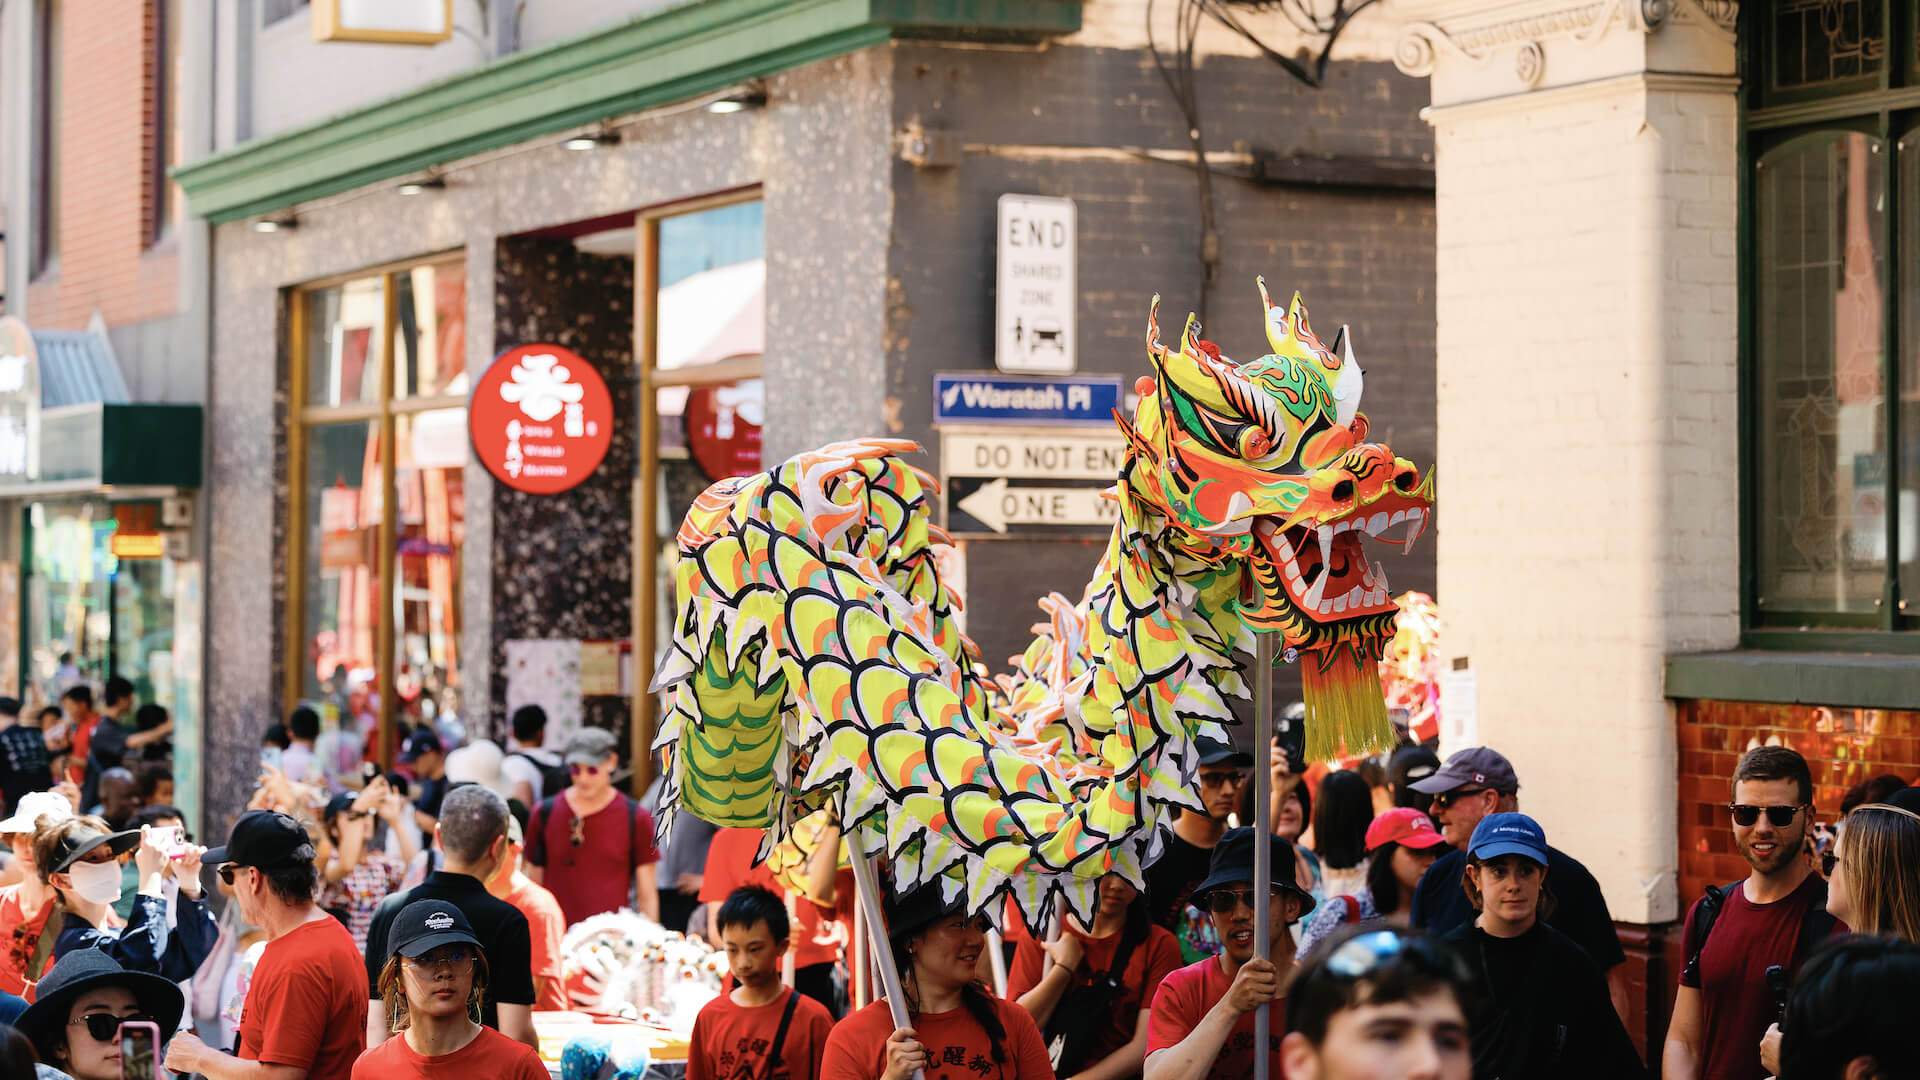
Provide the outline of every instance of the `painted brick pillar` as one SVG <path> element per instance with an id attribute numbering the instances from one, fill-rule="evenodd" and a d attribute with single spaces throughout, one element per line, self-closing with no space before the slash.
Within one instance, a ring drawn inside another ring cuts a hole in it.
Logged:
<path id="1" fill-rule="evenodd" d="M 1444 651 L 1475 674 L 1477 739 L 1510 755 L 1522 779 L 1521 806 L 1598 877 L 1616 922 L 1655 926 L 1677 918 L 1675 717 L 1661 687 L 1664 655 L 1738 644 L 1736 292 L 1737 122 L 1733 3 L 1708 1 L 1398 0 L 1394 10 L 1407 21 L 1395 57 L 1403 72 L 1430 77 L 1437 166 L 1439 589 L 1447 622 Z"/>

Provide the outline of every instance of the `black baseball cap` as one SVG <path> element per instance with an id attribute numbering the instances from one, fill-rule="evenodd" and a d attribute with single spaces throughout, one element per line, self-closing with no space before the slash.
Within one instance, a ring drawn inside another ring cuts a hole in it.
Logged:
<path id="1" fill-rule="evenodd" d="M 422 727 L 412 731 L 405 739 L 396 760 L 402 764 L 410 764 L 426 753 L 444 753 L 444 747 L 438 736 L 430 728 Z"/>
<path id="2" fill-rule="evenodd" d="M 1396 792 L 1406 791 L 1415 783 L 1426 779 L 1436 773 L 1441 765 L 1440 757 L 1431 750 L 1417 745 L 1407 745 L 1395 750 L 1390 759 L 1388 769 L 1389 780 Z"/>
<path id="3" fill-rule="evenodd" d="M 272 810 L 254 810 L 243 814 L 234 824 L 227 843 L 209 850 L 203 856 L 203 865 L 216 867 L 227 863 L 264 869 L 277 869 L 315 861 L 316 854 L 305 828 L 291 816 Z"/>
<path id="4" fill-rule="evenodd" d="M 1250 768 L 1253 763 L 1252 754 L 1238 750 L 1228 743 L 1204 737 L 1194 739 L 1201 766 L 1227 765 L 1243 768 Z"/>
<path id="5" fill-rule="evenodd" d="M 1256 836 L 1254 828 L 1243 826 L 1227 830 L 1213 849 L 1207 877 L 1192 890 L 1193 904 L 1203 904 L 1207 893 L 1219 887 L 1252 883 Z M 1269 833 L 1269 861 L 1271 884 L 1296 894 L 1304 905 L 1299 914 L 1302 918 L 1314 909 L 1316 902 L 1309 892 L 1299 886 L 1297 861 L 1293 846 L 1283 838 Z"/>
<path id="6" fill-rule="evenodd" d="M 480 945 L 463 913 L 452 904 L 442 900 L 422 899 L 406 904 L 395 916 L 388 932 L 389 954 L 414 959 L 434 949 L 448 944 L 465 943 L 479 949 Z"/>
<path id="7" fill-rule="evenodd" d="M 1497 751 L 1487 747 L 1470 747 L 1451 755 L 1440 769 L 1427 778 L 1409 785 L 1416 791 L 1435 795 L 1471 785 L 1483 789 L 1491 789 L 1505 795 L 1515 794 L 1519 786 L 1517 775 L 1508 759 Z"/>

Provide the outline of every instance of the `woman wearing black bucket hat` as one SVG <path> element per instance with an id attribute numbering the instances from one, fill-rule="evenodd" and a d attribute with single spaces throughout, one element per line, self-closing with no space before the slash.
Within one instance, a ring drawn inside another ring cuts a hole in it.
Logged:
<path id="1" fill-rule="evenodd" d="M 32 1041 L 41 1060 L 60 1069 L 77 1080 L 121 1080 L 119 1025 L 125 1020 L 150 1020 L 159 1027 L 162 1043 L 172 1035 L 184 1011 L 184 997 L 178 986 L 159 975 L 128 970 L 102 949 L 85 948 L 65 954 L 37 987 L 37 1000 L 17 1019 L 15 1026 Z"/>
<path id="2" fill-rule="evenodd" d="M 417 1080 L 458 1075 L 491 1080 L 548 1080 L 549 1074 L 536 1052 L 530 1047 L 480 1024 L 479 1014 L 489 972 L 487 958 L 463 913 L 450 902 L 427 899 L 406 904 L 393 919 L 386 938 L 390 954 L 377 981 L 395 1036 L 363 1054 L 352 1066 L 352 1080 Z"/>
<path id="3" fill-rule="evenodd" d="M 895 1030 L 888 1002 L 879 1000 L 841 1020 L 827 1039 L 818 1080 L 908 1080 L 916 1069 L 925 1071 L 925 1080 L 1053 1080 L 1054 1075 L 1044 1043 L 1031 1017 L 1015 1004 L 992 996 L 977 980 L 976 965 L 986 945 L 984 917 L 967 917 L 960 903 L 943 901 L 939 885 L 929 885 L 898 899 L 889 896 L 885 914 L 893 956 L 907 1004 L 910 1026 Z"/>

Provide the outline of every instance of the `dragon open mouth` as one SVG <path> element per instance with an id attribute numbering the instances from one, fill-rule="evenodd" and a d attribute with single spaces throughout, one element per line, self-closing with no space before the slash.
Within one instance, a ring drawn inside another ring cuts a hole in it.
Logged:
<path id="1" fill-rule="evenodd" d="M 1430 522 L 1429 510 L 1421 506 L 1405 506 L 1393 509 L 1379 509 L 1320 526 L 1302 525 L 1283 530 L 1270 518 L 1257 519 L 1252 529 L 1278 568 L 1289 600 L 1308 616 L 1323 620 L 1335 616 L 1346 618 L 1394 610 L 1395 606 L 1384 564 L 1368 561 L 1362 537 L 1409 550 Z"/>

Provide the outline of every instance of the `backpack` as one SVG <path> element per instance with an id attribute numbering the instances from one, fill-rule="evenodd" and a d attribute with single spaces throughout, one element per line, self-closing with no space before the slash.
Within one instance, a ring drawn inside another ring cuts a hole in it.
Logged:
<path id="1" fill-rule="evenodd" d="M 535 801 L 540 802 L 556 796 L 570 784 L 569 769 L 564 762 L 546 765 L 531 755 L 522 751 L 514 751 L 506 756 L 522 758 L 535 767 L 540 777 L 539 786 L 535 793 Z"/>
<path id="2" fill-rule="evenodd" d="M 1687 958 L 1681 977 L 1683 984 L 1689 980 L 1698 981 L 1700 960 L 1707 940 L 1728 896 L 1740 882 L 1732 882 L 1722 886 L 1707 886 L 1694 919 L 1693 931 L 1687 943 Z M 1803 919 L 1788 969 L 1797 969 L 1798 963 L 1832 932 L 1838 920 L 1825 909 L 1827 885 L 1821 880 L 1817 895 Z"/>

